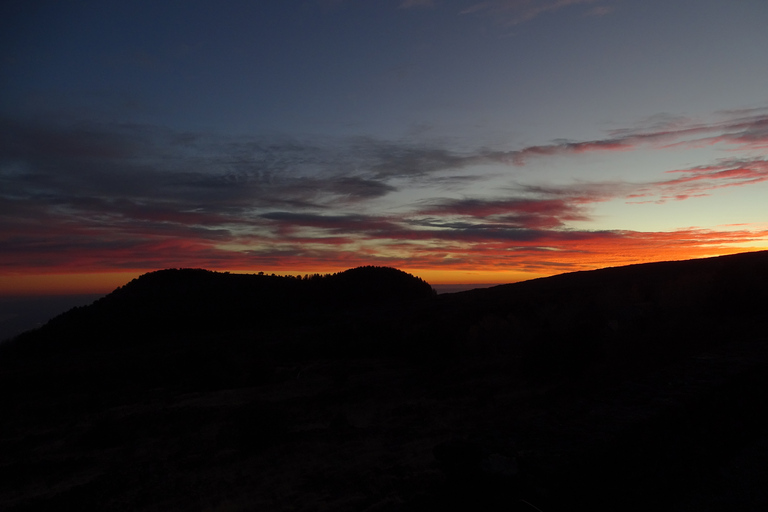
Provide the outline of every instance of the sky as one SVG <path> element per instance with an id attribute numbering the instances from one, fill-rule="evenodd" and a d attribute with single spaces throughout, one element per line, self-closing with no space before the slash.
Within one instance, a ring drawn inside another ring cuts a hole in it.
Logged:
<path id="1" fill-rule="evenodd" d="M 330 273 L 361 265 L 394 266 L 435 283 L 507 283 L 559 273 L 652 261 L 683 259 L 768 249 L 768 3 L 762 0 L 195 0 L 70 1 L 6 0 L 0 8 L 0 296 L 107 292 L 145 272 L 163 268 L 192 267 L 226 271 L 289 274 Z"/>

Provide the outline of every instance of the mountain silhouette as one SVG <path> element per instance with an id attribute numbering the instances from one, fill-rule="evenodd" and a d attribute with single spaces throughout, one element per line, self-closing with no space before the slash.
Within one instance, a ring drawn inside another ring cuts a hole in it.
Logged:
<path id="1" fill-rule="evenodd" d="M 430 285 L 421 279 L 393 268 L 368 266 L 357 268 L 334 274 L 299 277 L 287 276 L 221 273 L 200 269 L 167 269 L 144 274 L 88 306 L 77 307 L 52 319 L 40 329 L 21 336 L 13 344 L 19 346 L 47 343 L 46 350 L 67 350 L 79 345 L 99 345 L 103 348 L 123 344 L 163 343 L 168 337 L 191 336 L 198 339 L 202 333 L 214 331 L 219 334 L 271 329 L 326 320 L 341 310 L 358 312 L 364 309 L 380 308 L 387 311 L 393 308 L 402 308 L 415 301 L 432 299 L 435 294 Z"/>
<path id="2" fill-rule="evenodd" d="M 442 295 L 421 279 L 390 267 L 360 267 L 335 274 L 298 277 L 230 274 L 199 269 L 168 269 L 145 274 L 90 305 L 73 309 L 0 346 L 0 507 L 4 510 L 290 510 L 685 510 L 766 509 L 764 483 L 768 475 L 768 423 L 764 409 L 768 392 L 768 251 L 704 259 L 616 267 Z"/>

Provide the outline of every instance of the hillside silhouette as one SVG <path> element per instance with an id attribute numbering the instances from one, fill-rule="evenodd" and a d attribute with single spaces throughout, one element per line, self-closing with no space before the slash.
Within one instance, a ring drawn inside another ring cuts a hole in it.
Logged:
<path id="1" fill-rule="evenodd" d="M 298 277 L 230 274 L 197 269 L 168 269 L 145 274 L 90 305 L 73 309 L 0 346 L 0 508 L 13 511 L 51 509 L 168 510 L 584 510 L 761 510 L 768 506 L 763 484 L 768 476 L 768 425 L 764 411 L 768 381 L 768 251 L 713 258 L 616 267 L 442 295 L 423 280 L 389 267 L 360 267 L 335 274 Z"/>
<path id="2" fill-rule="evenodd" d="M 199 338 L 202 334 L 214 331 L 219 335 L 238 335 L 326 322 L 342 311 L 346 316 L 372 314 L 406 308 L 415 301 L 432 299 L 435 294 L 430 285 L 421 279 L 393 268 L 368 266 L 328 275 L 286 276 L 255 274 L 231 274 L 198 269 L 167 269 L 144 274 L 88 306 L 77 307 L 52 319 L 42 328 L 19 337 L 13 344 L 22 352 L 25 346 L 46 344 L 45 350 L 66 351 L 82 345 L 96 345 L 103 349 L 148 343 L 161 344 L 179 336 Z"/>

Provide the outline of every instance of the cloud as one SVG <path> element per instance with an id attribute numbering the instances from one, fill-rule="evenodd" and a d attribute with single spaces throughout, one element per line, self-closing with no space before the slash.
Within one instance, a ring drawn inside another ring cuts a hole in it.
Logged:
<path id="1" fill-rule="evenodd" d="M 395 175 L 399 172 L 374 155 L 364 155 L 377 169 L 364 175 L 353 170 L 357 162 L 340 154 L 341 149 L 286 140 L 228 140 L 202 134 L 179 134 L 149 126 L 126 125 L 54 126 L 6 122 L 0 123 L 0 177 L 5 197 L 23 197 L 65 202 L 80 196 L 105 198 L 130 197 L 140 204 L 150 204 L 156 201 L 173 202 L 177 208 L 185 210 L 213 207 L 223 212 L 279 204 L 316 206 L 329 202 L 355 202 L 383 196 L 397 190 L 383 178 L 376 178 L 386 170 Z M 369 152 L 382 151 L 373 147 Z"/>
<path id="2" fill-rule="evenodd" d="M 262 214 L 261 218 L 276 222 L 281 228 L 282 233 L 294 232 L 296 227 L 318 228 L 326 231 L 333 235 L 346 234 L 354 236 L 365 235 L 370 236 L 384 234 L 385 237 L 393 237 L 395 233 L 401 233 L 401 228 L 390 218 L 357 214 L 337 215 L 327 215 L 308 213 L 298 213 L 277 211 Z"/>
<path id="3" fill-rule="evenodd" d="M 538 200 L 481 203 L 476 200 L 433 204 L 431 216 L 421 212 L 399 216 L 354 214 L 330 214 L 287 211 L 269 211 L 252 220 L 225 230 L 214 221 L 209 225 L 185 225 L 186 219 L 165 219 L 165 212 L 143 222 L 128 218 L 119 221 L 105 214 L 99 223 L 92 217 L 79 222 L 72 217 L 58 216 L 49 210 L 37 214 L 30 206 L 17 208 L 13 214 L 31 214 L 20 223 L 5 222 L 2 227 L 0 272 L 37 271 L 107 271 L 188 266 L 227 269 L 326 269 L 340 269 L 368 263 L 385 264 L 404 268 L 513 269 L 545 273 L 661 259 L 679 259 L 738 251 L 733 244 L 756 242 L 768 238 L 768 230 L 748 226 L 718 230 L 682 230 L 665 233 L 577 230 L 568 228 L 561 221 L 576 212 L 566 201 Z M 482 216 L 483 212 L 491 213 L 490 219 Z"/>
<path id="4" fill-rule="evenodd" d="M 607 15 L 611 13 L 615 10 L 615 6 L 598 6 L 593 8 L 588 11 L 588 16 L 603 16 Z"/>
<path id="5" fill-rule="evenodd" d="M 505 24 L 512 25 L 520 24 L 531 20 L 543 14 L 556 11 L 571 6 L 592 4 L 599 0 L 489 0 L 473 4 L 462 11 L 463 14 L 483 13 L 494 16 Z M 607 7 L 602 7 L 602 11 L 594 12 L 601 7 L 591 9 L 590 14 L 607 14 Z"/>
<path id="6" fill-rule="evenodd" d="M 436 4 L 434 0 L 402 0 L 399 7 L 402 9 L 421 8 L 428 7 L 432 7 Z"/>
<path id="7" fill-rule="evenodd" d="M 729 159 L 723 160 L 717 164 L 693 167 L 688 169 L 666 171 L 670 174 L 675 174 L 680 176 L 665 180 L 661 180 L 644 186 L 639 186 L 635 192 L 627 195 L 627 199 L 639 199 L 643 197 L 643 201 L 632 201 L 639 203 L 646 203 L 650 202 L 661 203 L 671 200 L 682 200 L 695 197 L 703 197 L 709 195 L 712 190 L 732 187 L 753 185 L 768 181 L 768 160 L 761 158 L 751 159 Z"/>
<path id="8" fill-rule="evenodd" d="M 609 139 L 579 142 L 574 142 L 564 141 L 546 145 L 529 146 L 521 150 L 513 151 L 508 153 L 508 159 L 517 165 L 524 165 L 527 160 L 532 157 L 551 156 L 586 153 L 591 152 L 628 151 L 635 149 L 639 141 L 629 138 L 624 139 L 618 138 L 613 139 Z"/>
<path id="9" fill-rule="evenodd" d="M 418 238 L 405 239 L 401 237 L 388 244 L 378 241 L 373 245 L 360 244 L 356 250 L 340 251 L 336 248 L 320 249 L 302 244 L 282 244 L 276 254 L 274 246 L 250 253 L 255 262 L 268 262 L 276 268 L 301 268 L 309 264 L 319 268 L 337 265 L 341 267 L 371 263 L 391 265 L 406 268 L 472 270 L 514 270 L 543 274 L 590 269 L 600 267 L 653 261 L 683 259 L 740 252 L 739 244 L 765 240 L 768 230 L 763 229 L 721 230 L 688 229 L 669 232 L 515 230 L 494 229 L 490 226 L 461 225 L 430 230 L 414 229 L 411 233 L 421 233 Z"/>
<path id="10" fill-rule="evenodd" d="M 70 126 L 0 120 L 0 178 L 5 196 L 46 196 L 51 200 L 79 195 L 102 197 L 139 197 L 149 202 L 156 198 L 178 202 L 181 208 L 191 209 L 210 204 L 226 210 L 290 205 L 314 208 L 342 202 L 350 204 L 387 196 L 399 190 L 396 181 L 447 186 L 482 180 L 482 176 L 455 173 L 461 170 L 484 165 L 524 165 L 531 159 L 605 152 L 627 152 L 641 148 L 670 149 L 682 146 L 723 144 L 737 150 L 763 150 L 768 143 L 768 115 L 764 109 L 738 111 L 731 117 L 707 123 L 671 116 L 656 116 L 636 127 L 609 132 L 607 138 L 584 141 L 559 141 L 507 151 L 484 148 L 459 152 L 440 146 L 387 141 L 367 138 L 297 140 L 289 138 L 226 138 L 200 133 L 178 133 L 158 127 L 139 125 L 76 124 Z"/>
<path id="11" fill-rule="evenodd" d="M 738 252 L 739 244 L 756 244 L 767 239 L 768 233 L 760 226 L 729 227 L 718 230 L 691 229 L 662 233 L 575 228 L 591 221 L 596 203 L 622 198 L 633 203 L 681 200 L 710 194 L 719 189 L 768 182 L 768 160 L 762 156 L 734 157 L 687 168 L 669 170 L 659 178 L 636 182 L 537 183 L 524 167 L 531 159 L 632 151 L 642 147 L 671 152 L 684 145 L 715 144 L 739 151 L 761 151 L 768 141 L 766 109 L 721 112 L 713 122 L 666 115 L 653 116 L 629 128 L 608 132 L 605 138 L 585 141 L 557 141 L 505 151 L 484 147 L 461 151 L 439 145 L 368 138 L 223 137 L 204 133 L 185 133 L 148 125 L 0 121 L 0 273 L 127 270 L 187 266 L 227 269 L 340 269 L 370 262 L 407 268 L 516 269 L 538 272 L 578 270 L 597 266 Z"/>
<path id="12" fill-rule="evenodd" d="M 564 226 L 566 221 L 581 220 L 589 220 L 581 205 L 577 201 L 558 198 L 531 199 L 525 198 L 499 199 L 471 199 L 456 199 L 436 201 L 430 206 L 418 212 L 422 215 L 453 216 L 461 216 L 488 219 L 492 219 L 499 224 L 507 227 L 520 228 L 552 229 Z"/>
<path id="13" fill-rule="evenodd" d="M 705 123 L 674 116 L 661 115 L 650 118 L 637 127 L 614 130 L 609 132 L 607 138 L 584 141 L 554 141 L 550 144 L 529 146 L 516 150 L 504 152 L 487 151 L 476 155 L 476 159 L 524 165 L 530 158 L 604 152 L 626 152 L 644 148 L 664 149 L 691 148 L 724 144 L 740 150 L 762 150 L 768 148 L 768 115 L 764 109 L 754 109 L 753 111 L 739 110 L 739 116 L 720 121 Z"/>

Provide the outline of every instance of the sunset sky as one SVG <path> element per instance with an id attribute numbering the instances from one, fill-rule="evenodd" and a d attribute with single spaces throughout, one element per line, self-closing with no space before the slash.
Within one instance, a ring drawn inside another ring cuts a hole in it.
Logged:
<path id="1" fill-rule="evenodd" d="M 433 283 L 502 283 L 571 271 L 642 262 L 710 256 L 768 248 L 768 4 L 763 0 L 271 0 L 66 1 L 6 0 L 0 8 L 0 295 L 90 292 L 107 292 L 145 272 L 168 267 L 199 267 L 217 270 L 297 274 L 334 272 L 365 264 L 394 266 Z"/>

